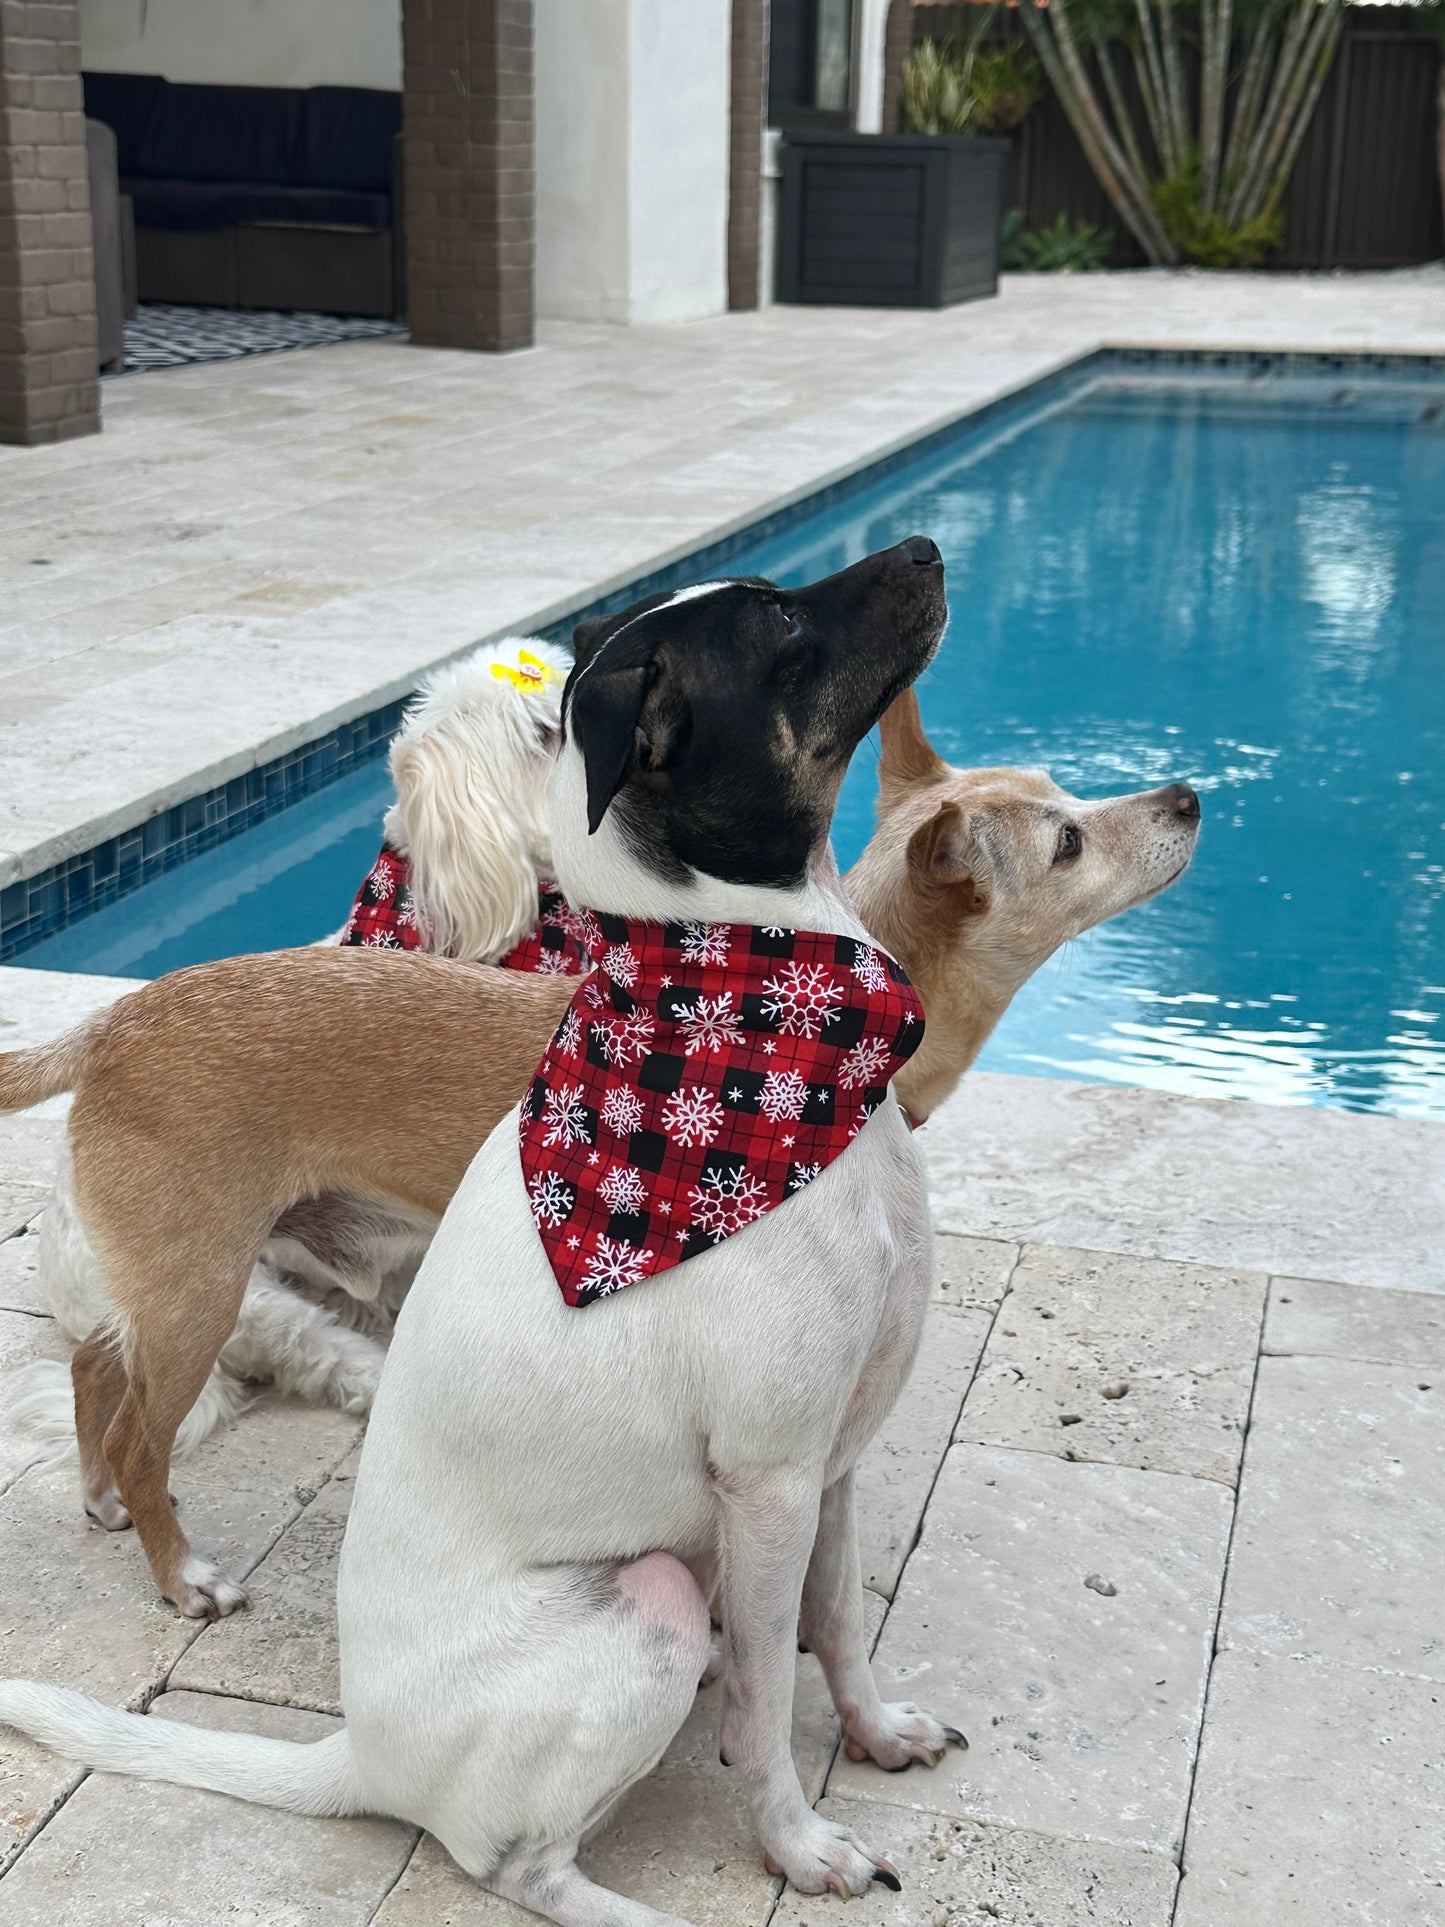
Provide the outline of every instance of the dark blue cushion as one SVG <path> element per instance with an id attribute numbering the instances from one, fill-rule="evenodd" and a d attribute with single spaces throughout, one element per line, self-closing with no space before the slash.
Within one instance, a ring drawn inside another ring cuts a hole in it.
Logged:
<path id="1" fill-rule="evenodd" d="M 392 182 L 392 147 L 401 125 L 401 97 L 397 92 L 318 85 L 303 94 L 299 141 L 292 178 L 296 184 L 316 187 L 331 186 L 390 193 Z"/>
<path id="2" fill-rule="evenodd" d="M 297 90 L 257 87 L 185 85 L 168 83 L 142 139 L 131 170 L 135 175 L 174 181 L 289 184 L 294 178 L 293 161 L 298 144 L 303 95 Z"/>
<path id="3" fill-rule="evenodd" d="M 160 76 L 85 72 L 83 76 L 85 115 L 109 126 L 116 136 L 118 165 L 121 175 L 135 171 L 136 157 L 168 83 Z"/>
<path id="4" fill-rule="evenodd" d="M 224 228 L 248 223 L 269 222 L 384 228 L 391 226 L 390 196 L 339 188 L 292 187 L 263 183 L 219 183 L 122 177 L 120 191 L 133 197 L 136 226 L 183 231 Z"/>

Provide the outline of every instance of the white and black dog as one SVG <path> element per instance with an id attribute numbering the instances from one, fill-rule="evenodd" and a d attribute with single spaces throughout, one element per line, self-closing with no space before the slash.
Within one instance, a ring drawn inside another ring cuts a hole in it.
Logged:
<path id="1" fill-rule="evenodd" d="M 578 1844 L 661 1755 L 688 1712 L 709 1651 L 709 1612 L 686 1560 L 717 1561 L 725 1639 L 724 1757 L 739 1771 L 766 1862 L 804 1891 L 855 1894 L 896 1872 L 854 1835 L 809 1807 L 789 1753 L 794 1650 L 799 1632 L 821 1661 L 851 1750 L 890 1768 L 937 1760 L 956 1734 L 913 1705 L 882 1704 L 867 1665 L 853 1499 L 853 1464 L 895 1399 L 914 1358 L 930 1286 L 931 1234 L 921 1161 L 895 1101 L 881 1093 L 850 1143 L 794 1196 L 670 1274 L 580 1311 L 564 1303 L 528 1203 L 515 1118 L 496 1127 L 463 1179 L 402 1311 L 372 1416 L 342 1558 L 339 1597 L 345 1730 L 309 1746 L 208 1731 L 115 1711 L 54 1686 L 0 1683 L 0 1718 L 88 1765 L 217 1790 L 306 1814 L 388 1813 L 427 1827 L 480 1883 L 569 1927 L 655 1927 L 667 1916 L 594 1886 L 575 1866 Z M 579 632 L 552 795 L 553 865 L 571 903 L 638 920 L 743 925 L 869 942 L 840 885 L 827 837 L 838 788 L 857 741 L 933 656 L 945 622 L 942 563 L 933 542 L 917 536 L 799 592 L 745 579 L 653 599 Z"/>

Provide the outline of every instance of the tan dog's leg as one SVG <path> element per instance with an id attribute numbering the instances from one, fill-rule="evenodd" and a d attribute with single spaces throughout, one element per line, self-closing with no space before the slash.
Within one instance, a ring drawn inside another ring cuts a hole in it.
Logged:
<path id="1" fill-rule="evenodd" d="M 206 1275 L 197 1245 L 178 1237 L 170 1242 L 165 1265 L 149 1262 L 146 1295 L 126 1291 L 124 1278 L 112 1276 L 116 1299 L 143 1308 L 130 1317 L 125 1348 L 127 1384 L 120 1406 L 104 1437 L 104 1451 L 123 1502 L 133 1520 L 158 1588 L 187 1617 L 216 1619 L 247 1603 L 243 1589 L 224 1578 L 214 1564 L 192 1552 L 169 1495 L 168 1474 L 177 1430 L 198 1397 L 233 1326 L 254 1255 L 248 1248 L 219 1281 L 212 1273 L 204 1293 L 186 1289 L 186 1280 Z"/>
<path id="2" fill-rule="evenodd" d="M 131 1526 L 132 1520 L 117 1491 L 114 1476 L 105 1455 L 104 1440 L 127 1388 L 127 1375 L 122 1353 L 113 1331 L 99 1326 L 78 1346 L 72 1357 L 71 1366 L 84 1507 L 89 1516 L 108 1530 L 121 1530 Z"/>

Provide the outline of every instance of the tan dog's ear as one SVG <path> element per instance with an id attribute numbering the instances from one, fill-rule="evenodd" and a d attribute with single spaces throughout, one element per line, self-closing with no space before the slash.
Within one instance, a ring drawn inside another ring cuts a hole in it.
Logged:
<path id="1" fill-rule="evenodd" d="M 954 922 L 983 913 L 989 907 L 989 894 L 979 881 L 969 848 L 965 819 L 959 805 L 950 799 L 912 832 L 906 849 L 909 877 L 933 916 Z"/>
<path id="2" fill-rule="evenodd" d="M 906 794 L 919 786 L 940 780 L 948 774 L 949 766 L 934 750 L 923 731 L 916 694 L 910 687 L 899 695 L 880 718 L 881 755 L 879 764 L 880 804 L 885 808 L 893 806 Z"/>

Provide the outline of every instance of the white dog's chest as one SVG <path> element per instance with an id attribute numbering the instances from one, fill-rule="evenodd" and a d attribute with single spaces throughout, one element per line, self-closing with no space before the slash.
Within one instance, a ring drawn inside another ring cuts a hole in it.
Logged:
<path id="1" fill-rule="evenodd" d="M 353 1514 L 348 1565 L 403 1556 L 413 1571 L 429 1561 L 430 1514 L 393 1508 L 400 1494 L 449 1493 L 437 1561 L 452 1564 L 459 1530 L 485 1564 L 605 1560 L 655 1548 L 690 1550 L 710 1541 L 716 1496 L 712 1475 L 769 1464 L 813 1467 L 821 1482 L 847 1469 L 892 1403 L 911 1363 L 928 1291 L 931 1248 L 920 1162 L 891 1103 L 806 1191 L 701 1257 L 584 1310 L 565 1306 L 530 1217 L 511 1118 L 498 1125 L 455 1197 L 401 1316 L 370 1428 Z"/>

